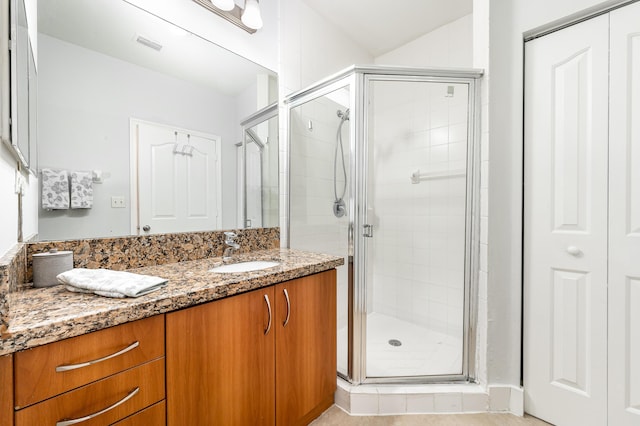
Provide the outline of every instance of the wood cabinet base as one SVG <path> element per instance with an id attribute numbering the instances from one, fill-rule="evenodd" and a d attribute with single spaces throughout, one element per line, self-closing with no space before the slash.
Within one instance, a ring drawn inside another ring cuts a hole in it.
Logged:
<path id="1" fill-rule="evenodd" d="M 319 404 L 311 411 L 306 415 L 293 424 L 297 426 L 306 426 L 318 417 L 325 411 L 331 407 L 334 403 L 334 395 L 333 393 L 329 396 Z"/>
<path id="2" fill-rule="evenodd" d="M 190 425 L 262 425 L 277 426 L 306 425 L 333 404 L 337 380 L 336 363 L 336 270 L 331 270 L 168 314 L 166 318 L 167 394 L 167 419 L 170 426 Z"/>

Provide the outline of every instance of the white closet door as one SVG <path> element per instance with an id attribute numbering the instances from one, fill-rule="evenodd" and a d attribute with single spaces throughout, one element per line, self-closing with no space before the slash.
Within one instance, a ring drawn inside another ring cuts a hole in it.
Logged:
<path id="1" fill-rule="evenodd" d="M 610 138 L 609 227 L 609 425 L 621 426 L 640 425 L 640 2 L 611 12 Z"/>
<path id="2" fill-rule="evenodd" d="M 525 95 L 524 320 L 524 383 L 526 412 L 559 426 L 601 426 L 607 423 L 607 205 L 608 75 L 608 16 L 604 15 L 526 43 Z"/>

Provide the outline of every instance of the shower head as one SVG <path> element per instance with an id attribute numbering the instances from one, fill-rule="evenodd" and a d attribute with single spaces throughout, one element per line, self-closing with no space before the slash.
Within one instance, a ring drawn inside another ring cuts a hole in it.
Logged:
<path id="1" fill-rule="evenodd" d="M 341 110 L 337 110 L 337 116 L 343 120 L 341 121 L 348 121 L 349 119 L 349 115 L 350 109 L 347 108 L 344 112 Z"/>

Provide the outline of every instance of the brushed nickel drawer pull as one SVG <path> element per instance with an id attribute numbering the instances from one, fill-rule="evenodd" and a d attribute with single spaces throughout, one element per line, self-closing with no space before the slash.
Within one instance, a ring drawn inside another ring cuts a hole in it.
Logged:
<path id="1" fill-rule="evenodd" d="M 269 318 L 267 327 L 264 333 L 266 335 L 268 334 L 271 328 L 272 322 L 272 314 L 270 302 L 268 297 L 269 296 L 265 294 L 264 297 L 268 310 Z"/>
<path id="2" fill-rule="evenodd" d="M 107 360 L 121 355 L 134 349 L 140 345 L 138 340 L 127 347 L 117 352 L 99 359 L 77 364 L 64 365 L 56 367 L 56 372 L 63 372 L 76 369 L 85 367 Z"/>
<path id="3" fill-rule="evenodd" d="M 286 318 L 283 324 L 283 327 L 286 327 L 289 321 L 290 317 L 290 313 L 291 309 L 290 304 L 290 300 L 287 289 L 283 289 L 285 290 L 283 291 L 286 299 L 287 305 L 287 313 Z"/>
<path id="4" fill-rule="evenodd" d="M 68 426 L 76 424 L 90 420 L 107 412 L 126 402 L 134 396 L 139 392 L 139 387 L 137 387 L 121 400 L 106 408 L 102 410 L 84 417 L 68 420 L 58 421 L 55 426 Z"/>

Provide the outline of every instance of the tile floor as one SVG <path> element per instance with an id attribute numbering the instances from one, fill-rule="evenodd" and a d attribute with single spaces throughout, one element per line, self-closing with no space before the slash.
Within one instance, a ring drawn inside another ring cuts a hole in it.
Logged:
<path id="1" fill-rule="evenodd" d="M 476 414 L 447 414 L 375 416 L 351 416 L 335 405 L 310 424 L 314 426 L 384 426 L 388 425 L 397 426 L 415 426 L 419 425 L 440 426 L 520 426 L 541 426 L 550 424 L 530 416 L 520 417 L 509 414 L 486 413 Z"/>
<path id="2" fill-rule="evenodd" d="M 367 316 L 367 377 L 384 377 L 461 374 L 462 358 L 462 338 L 431 330 L 391 316 L 374 312 Z M 338 349 L 338 371 L 346 371 L 346 350 Z M 338 329 L 338 342 L 347 344 L 346 328 Z M 392 338 L 401 341 L 402 346 L 393 346 L 388 343 Z"/>

